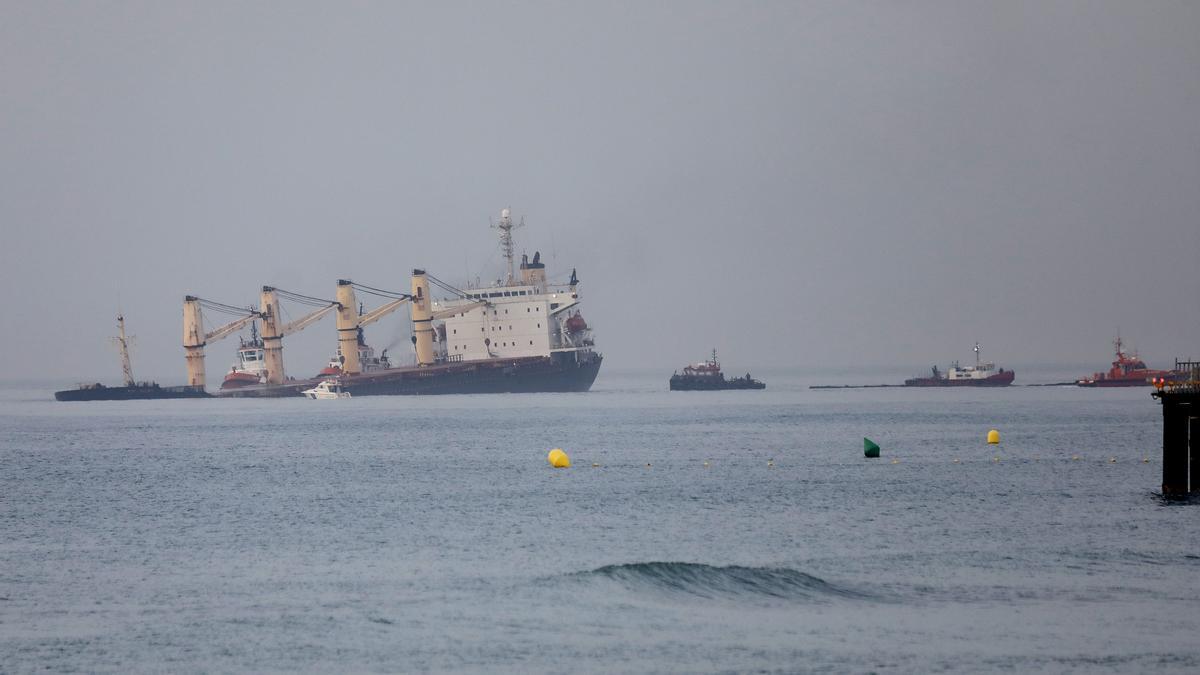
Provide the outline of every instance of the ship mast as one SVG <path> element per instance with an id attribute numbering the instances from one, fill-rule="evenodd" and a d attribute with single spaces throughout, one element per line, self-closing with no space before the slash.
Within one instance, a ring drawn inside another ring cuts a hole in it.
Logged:
<path id="1" fill-rule="evenodd" d="M 523 218 L 519 223 L 513 224 L 510 208 L 504 208 L 501 212 L 499 224 L 492 226 L 500 230 L 500 243 L 502 252 L 506 260 L 507 268 L 507 274 L 505 285 L 512 285 L 514 278 L 514 247 L 511 230 L 524 226 Z"/>
<path id="2" fill-rule="evenodd" d="M 974 349 L 976 361 L 976 370 L 979 370 L 980 366 L 980 346 L 977 340 L 975 344 Z"/>
<path id="3" fill-rule="evenodd" d="M 123 315 L 119 313 L 117 319 L 119 331 L 119 336 L 112 338 L 113 342 L 117 345 L 120 351 L 123 373 L 125 382 L 125 386 L 131 387 L 135 384 L 132 372 L 128 348 L 128 340 L 125 330 Z"/>

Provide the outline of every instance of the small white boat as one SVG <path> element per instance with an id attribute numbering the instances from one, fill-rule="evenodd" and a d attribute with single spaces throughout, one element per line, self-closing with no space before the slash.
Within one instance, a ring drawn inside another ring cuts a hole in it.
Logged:
<path id="1" fill-rule="evenodd" d="M 315 387 L 302 392 L 307 398 L 314 399 L 326 399 L 351 398 L 350 392 L 344 390 L 338 380 L 324 380 Z"/>

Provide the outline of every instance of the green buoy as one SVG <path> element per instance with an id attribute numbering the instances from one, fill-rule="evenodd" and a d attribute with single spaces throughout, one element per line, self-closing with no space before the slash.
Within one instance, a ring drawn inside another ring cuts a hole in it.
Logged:
<path id="1" fill-rule="evenodd" d="M 866 458 L 878 458 L 880 455 L 880 446 L 875 443 L 868 438 L 864 437 L 864 453 Z"/>

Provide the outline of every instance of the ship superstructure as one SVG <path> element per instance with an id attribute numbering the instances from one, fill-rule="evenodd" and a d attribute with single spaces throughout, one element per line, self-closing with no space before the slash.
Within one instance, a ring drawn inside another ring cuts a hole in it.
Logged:
<path id="1" fill-rule="evenodd" d="M 581 314 L 577 273 L 573 269 L 569 282 L 561 287 L 546 282 L 544 264 L 540 262 L 540 253 L 535 252 L 532 262 L 524 255 L 520 268 L 520 279 L 515 283 L 465 290 L 461 298 L 432 302 L 433 312 L 446 318 L 433 322 L 436 339 L 435 351 L 437 360 L 447 362 L 471 362 L 502 358 L 550 357 L 556 354 L 586 355 L 592 352 L 594 345 L 591 330 Z"/>

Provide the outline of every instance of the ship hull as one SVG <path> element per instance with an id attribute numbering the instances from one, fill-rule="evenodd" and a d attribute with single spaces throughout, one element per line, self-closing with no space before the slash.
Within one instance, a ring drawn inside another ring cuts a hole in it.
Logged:
<path id="1" fill-rule="evenodd" d="M 259 375 L 248 373 L 232 373 L 226 376 L 220 387 L 221 390 L 227 390 L 262 384 Z"/>
<path id="2" fill-rule="evenodd" d="M 338 378 L 342 388 L 354 397 L 382 395 L 421 395 L 499 393 L 587 392 L 594 382 L 602 362 L 602 355 L 592 353 L 560 352 L 550 356 L 439 364 L 425 367 L 396 368 L 378 372 Z M 321 380 L 314 379 L 273 386 L 246 387 L 217 394 L 223 397 L 282 397 L 299 396 L 303 390 L 313 386 Z"/>
<path id="3" fill-rule="evenodd" d="M 691 378 L 680 375 L 675 375 L 670 379 L 669 386 L 670 391 L 710 391 L 733 390 L 761 390 L 766 388 L 765 383 L 755 380 L 748 380 L 741 378 L 726 380 L 722 378 L 706 377 L 697 377 Z"/>
<path id="4" fill-rule="evenodd" d="M 59 391 L 55 392 L 55 398 L 59 401 L 103 401 L 126 400 L 142 400 L 192 398 L 209 398 L 212 396 L 199 387 L 182 386 L 174 387 L 163 387 L 155 386 L 138 386 L 106 387 L 102 386 Z"/>

